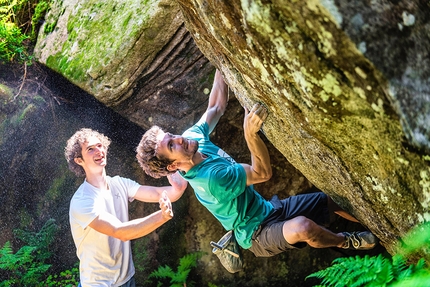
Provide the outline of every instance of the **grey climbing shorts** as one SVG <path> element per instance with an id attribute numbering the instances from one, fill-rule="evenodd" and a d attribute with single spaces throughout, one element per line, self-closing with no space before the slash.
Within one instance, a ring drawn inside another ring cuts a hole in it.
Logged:
<path id="1" fill-rule="evenodd" d="M 281 200 L 275 195 L 269 202 L 274 206 L 274 212 L 264 220 L 257 230 L 253 233 L 252 240 L 252 245 L 249 250 L 257 257 L 268 257 L 273 256 L 289 249 L 302 248 L 308 244 L 301 242 L 291 245 L 286 241 L 283 235 L 283 226 L 285 222 L 298 216 L 304 216 L 312 220 L 319 225 L 328 226 L 330 220 L 327 203 L 327 195 L 321 192 L 302 194 L 294 196 Z"/>

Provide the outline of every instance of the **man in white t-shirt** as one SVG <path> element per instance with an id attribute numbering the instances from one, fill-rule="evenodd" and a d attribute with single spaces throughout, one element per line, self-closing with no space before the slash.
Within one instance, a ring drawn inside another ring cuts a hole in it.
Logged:
<path id="1" fill-rule="evenodd" d="M 110 139 L 96 131 L 84 128 L 78 131 L 68 140 L 65 150 L 65 156 L 70 169 L 78 176 L 85 176 L 85 180 L 75 193 L 70 203 L 69 217 L 73 239 L 77 249 L 77 255 L 80 261 L 80 286 L 84 287 L 91 286 L 135 286 L 134 278 L 135 270 L 132 258 L 130 240 L 145 236 L 159 227 L 173 217 L 171 202 L 180 198 L 187 186 L 187 182 L 175 174 L 169 177 L 170 186 L 157 187 L 149 186 L 143 186 L 132 180 L 118 176 L 112 177 L 106 175 L 107 151 L 110 143 Z M 128 202 L 135 199 L 145 202 L 159 202 L 160 210 L 145 217 L 129 221 L 128 208 Z"/>

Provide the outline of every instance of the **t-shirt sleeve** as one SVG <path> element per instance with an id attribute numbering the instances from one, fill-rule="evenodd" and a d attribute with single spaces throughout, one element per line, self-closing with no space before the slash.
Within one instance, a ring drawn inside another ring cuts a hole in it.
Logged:
<path id="1" fill-rule="evenodd" d="M 77 199 L 73 201 L 70 210 L 70 215 L 74 222 L 78 224 L 84 229 L 100 214 L 100 209 L 97 208 L 96 201 L 92 198 L 85 198 L 87 199 L 80 198 L 82 199 Z"/>
<path id="2" fill-rule="evenodd" d="M 133 180 L 126 178 L 124 178 L 120 177 L 122 187 L 124 191 L 125 191 L 130 202 L 133 201 L 138 189 L 140 186 L 140 184 Z"/>
<path id="3" fill-rule="evenodd" d="M 182 135 L 183 136 L 188 138 L 199 139 L 203 138 L 204 139 L 208 139 L 209 135 L 209 128 L 208 124 L 204 121 L 200 121 L 185 131 Z"/>
<path id="4" fill-rule="evenodd" d="M 209 177 L 209 181 L 210 189 L 214 197 L 220 202 L 227 202 L 232 200 L 237 197 L 245 191 L 246 185 L 246 174 L 245 170 L 242 165 L 238 164 L 234 164 L 227 166 L 219 166 L 212 169 Z"/>

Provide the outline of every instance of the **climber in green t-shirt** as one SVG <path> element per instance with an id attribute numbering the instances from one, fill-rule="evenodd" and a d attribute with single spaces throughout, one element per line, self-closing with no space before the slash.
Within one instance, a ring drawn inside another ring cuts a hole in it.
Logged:
<path id="1" fill-rule="evenodd" d="M 270 180 L 272 173 L 268 150 L 258 133 L 268 115 L 267 109 L 262 104 L 255 104 L 249 112 L 245 107 L 244 128 L 244 136 L 251 155 L 251 164 L 238 163 L 220 148 L 211 142 L 209 136 L 227 107 L 228 99 L 228 88 L 223 79 L 221 74 L 217 69 L 209 99 L 208 108 L 199 121 L 181 135 L 174 135 L 154 126 L 144 134 L 137 148 L 137 158 L 141 167 L 148 175 L 157 178 L 179 171 L 183 178 L 190 183 L 199 202 L 213 214 L 226 230 L 232 230 L 240 246 L 251 251 L 257 256 L 272 256 L 289 249 L 303 247 L 307 244 L 315 248 L 338 247 L 364 250 L 373 248 L 377 241 L 376 237 L 368 231 L 349 233 L 345 232 L 335 233 L 325 228 L 329 223 L 330 213 L 336 213 L 349 220 L 357 222 L 357 220 L 343 210 L 325 194 L 321 192 L 292 196 L 282 200 L 275 196 L 269 201 L 263 198 L 252 185 Z"/>

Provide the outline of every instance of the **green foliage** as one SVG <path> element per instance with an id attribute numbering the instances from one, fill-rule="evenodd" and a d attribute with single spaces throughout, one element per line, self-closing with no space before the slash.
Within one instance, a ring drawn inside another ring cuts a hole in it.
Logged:
<path id="1" fill-rule="evenodd" d="M 34 233 L 20 230 L 16 231 L 21 240 L 29 244 L 22 247 L 14 254 L 10 242 L 6 242 L 2 249 L 0 249 L 0 271 L 5 274 L 7 279 L 1 282 L 0 283 L 0 287 L 15 286 L 38 286 L 45 274 L 51 266 L 45 262 L 51 255 L 49 251 L 49 246 L 52 242 L 57 228 L 53 219 L 49 219 L 38 233 Z"/>
<path id="2" fill-rule="evenodd" d="M 23 44 L 23 41 L 29 38 L 29 37 L 21 32 L 19 20 L 17 13 L 19 9 L 23 7 L 23 0 L 14 0 L 10 1 L 4 0 L 0 0 L 0 62 L 11 62 L 15 60 L 21 62 L 26 60 L 25 48 Z"/>
<path id="3" fill-rule="evenodd" d="M 412 253 L 413 251 L 424 247 L 428 247 L 430 230 L 430 224 L 424 224 L 411 231 L 404 240 L 413 244 L 403 246 L 403 255 L 397 254 L 390 259 L 386 258 L 381 255 L 370 257 L 367 255 L 363 258 L 358 256 L 346 258 L 338 258 L 333 261 L 332 266 L 309 275 L 306 278 L 316 277 L 322 279 L 321 286 L 329 286 L 340 287 L 344 286 L 357 287 L 368 287 L 379 286 L 402 287 L 408 286 L 419 287 L 423 287 L 430 286 L 430 271 L 422 258 L 415 264 L 407 265 L 404 255 Z"/>
<path id="4" fill-rule="evenodd" d="M 44 17 L 46 13 L 49 9 L 51 4 L 45 1 L 40 1 L 36 6 L 34 10 L 34 14 L 32 16 L 32 23 L 31 28 L 32 26 L 31 34 L 31 38 L 34 42 L 36 40 L 37 34 L 37 28 L 39 27 L 39 23 Z"/>
<path id="5" fill-rule="evenodd" d="M 55 220 L 51 218 L 47 220 L 47 221 L 42 227 L 39 232 L 32 232 L 24 230 L 19 229 L 14 231 L 16 237 L 25 242 L 28 246 L 35 247 L 35 260 L 42 262 L 51 257 L 52 253 L 48 250 L 50 245 L 53 241 L 55 237 L 56 231 L 58 230 L 58 226 L 56 225 Z"/>
<path id="6" fill-rule="evenodd" d="M 135 263 L 135 267 L 138 272 L 141 273 L 145 272 L 148 266 L 147 265 L 149 256 L 148 254 L 147 245 L 149 240 L 147 237 L 143 237 L 138 240 L 135 240 L 133 246 L 133 259 Z"/>
<path id="7" fill-rule="evenodd" d="M 196 267 L 198 258 L 199 260 L 203 254 L 203 252 L 193 252 L 195 253 L 188 254 L 181 258 L 180 261 L 177 272 L 174 272 L 171 267 L 167 266 L 161 266 L 156 270 L 149 275 L 149 279 L 155 277 L 155 278 L 162 279 L 166 278 L 170 280 L 171 287 L 177 287 L 186 286 L 188 276 L 192 268 Z M 162 286 L 160 281 L 157 286 Z M 189 286 L 193 285 L 189 282 Z"/>
<path id="8" fill-rule="evenodd" d="M 410 231 L 401 241 L 398 252 L 405 257 L 409 256 L 416 252 L 429 253 L 430 241 L 430 222 L 426 222 Z"/>
<path id="9" fill-rule="evenodd" d="M 5 270 L 8 275 L 6 280 L 0 282 L 0 287 L 13 286 L 36 286 L 42 275 L 49 269 L 50 265 L 38 263 L 34 261 L 33 252 L 36 248 L 28 246 L 25 246 L 18 250 L 16 254 L 13 254 L 10 242 L 6 242 L 4 246 L 0 251 L 0 269 Z"/>
<path id="10" fill-rule="evenodd" d="M 49 24 L 46 24 L 44 29 L 44 33 L 47 34 L 53 32 L 55 27 L 56 27 L 57 23 L 57 20 L 55 20 L 55 21 Z"/>
<path id="11" fill-rule="evenodd" d="M 20 30 L 15 24 L 11 23 L 7 23 L 3 21 L 0 21 L 0 40 L 1 38 L 0 47 L 0 63 L 5 62 L 11 62 L 15 61 L 20 62 L 31 61 L 31 57 L 26 54 L 24 44 L 23 46 L 23 41 L 29 38 L 27 35 L 23 35 Z"/>
<path id="12" fill-rule="evenodd" d="M 395 255 L 391 261 L 381 255 L 370 257 L 367 255 L 363 258 L 359 256 L 343 258 L 338 258 L 333 261 L 333 265 L 323 270 L 314 273 L 305 278 L 316 277 L 323 278 L 321 286 L 349 286 L 354 287 L 369 286 L 389 286 L 390 284 L 409 279 L 412 275 L 420 272 L 424 267 L 423 260 L 416 265 L 407 266 L 403 258 L 399 255 Z"/>
<path id="13" fill-rule="evenodd" d="M 49 275 L 47 279 L 42 283 L 42 286 L 47 287 L 70 287 L 77 286 L 79 282 L 79 267 L 75 267 L 70 270 L 67 270 L 62 272 L 58 275 Z"/>
<path id="14" fill-rule="evenodd" d="M 31 64 L 33 58 L 28 51 L 25 40 L 30 39 L 35 42 L 39 22 L 44 16 L 49 7 L 49 2 L 45 1 L 17 0 L 0 0 L 0 63 L 9 62 L 14 62 Z"/>
<path id="15" fill-rule="evenodd" d="M 139 282 L 143 286 L 151 285 L 151 281 L 148 277 L 152 270 L 153 272 L 152 262 L 149 251 L 151 249 L 150 242 L 150 238 L 147 236 L 145 236 L 140 238 L 133 241 L 132 246 L 133 259 L 136 271 L 135 278 L 136 282 Z"/>
<path id="16" fill-rule="evenodd" d="M 19 249 L 14 255 L 10 241 L 6 242 L 2 249 L 0 249 L 0 271 L 1 277 L 9 278 L 0 282 L 0 287 L 18 287 L 22 286 L 53 287 L 68 287 L 77 286 L 79 277 L 79 271 L 77 267 L 62 272 L 58 275 L 50 275 L 46 273 L 52 265 L 45 263 L 53 254 L 49 251 L 49 247 L 55 238 L 55 235 L 58 229 L 54 219 L 49 219 L 38 232 L 31 232 L 23 230 L 14 230 L 15 236 L 27 244 Z"/>

